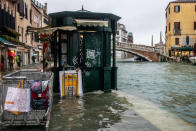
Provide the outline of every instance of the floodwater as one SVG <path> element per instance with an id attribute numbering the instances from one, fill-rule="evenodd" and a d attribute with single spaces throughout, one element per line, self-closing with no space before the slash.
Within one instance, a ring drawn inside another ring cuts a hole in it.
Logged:
<path id="1" fill-rule="evenodd" d="M 187 65 L 175 63 L 147 63 L 129 63 L 123 64 L 119 63 L 118 66 L 119 67 L 118 74 L 118 86 L 119 90 L 138 97 L 145 99 L 154 103 L 163 109 L 171 112 L 177 114 L 181 118 L 190 123 L 196 124 L 196 66 L 192 65 Z"/>
<path id="2" fill-rule="evenodd" d="M 118 91 L 114 91 L 111 93 L 95 92 L 86 94 L 82 97 L 78 98 L 65 98 L 61 99 L 59 95 L 55 93 L 52 115 L 51 113 L 50 131 L 131 131 L 157 131 L 161 130 L 166 131 L 196 131 L 196 66 L 171 63 L 155 63 L 141 62 L 135 63 L 131 62 L 127 63 L 122 63 L 118 63 Z M 40 131 L 45 129 L 39 127 L 37 128 L 32 127 L 30 128 L 22 127 L 20 128 L 3 128 L 4 131 L 16 130 L 21 131 Z"/>

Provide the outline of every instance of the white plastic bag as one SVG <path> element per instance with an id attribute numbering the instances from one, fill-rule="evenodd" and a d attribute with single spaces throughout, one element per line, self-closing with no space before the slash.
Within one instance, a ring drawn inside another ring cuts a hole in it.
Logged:
<path id="1" fill-rule="evenodd" d="M 26 88 L 22 88 L 8 87 L 6 98 L 5 102 L 4 109 L 5 110 L 12 112 L 12 113 L 17 115 L 21 113 L 18 112 L 29 112 L 30 110 L 30 89 Z"/>

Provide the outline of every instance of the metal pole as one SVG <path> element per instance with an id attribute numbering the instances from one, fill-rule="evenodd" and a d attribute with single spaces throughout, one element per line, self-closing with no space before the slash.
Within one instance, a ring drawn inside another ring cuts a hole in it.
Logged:
<path id="1" fill-rule="evenodd" d="M 57 32 L 55 32 L 55 34 L 54 38 L 55 36 L 54 41 L 54 67 L 57 68 L 57 47 L 56 49 L 57 45 Z M 51 44 L 53 44 L 52 42 Z"/>
<path id="2" fill-rule="evenodd" d="M 116 31 L 113 31 L 113 67 L 116 67 Z"/>
<path id="3" fill-rule="evenodd" d="M 113 77 L 112 80 L 113 78 L 112 83 L 112 88 L 116 90 L 117 90 L 117 74 L 116 59 L 116 35 L 117 27 L 117 23 L 115 20 L 113 23 L 112 34 L 113 32 L 113 63 L 112 72 L 113 76 L 112 74 Z"/>

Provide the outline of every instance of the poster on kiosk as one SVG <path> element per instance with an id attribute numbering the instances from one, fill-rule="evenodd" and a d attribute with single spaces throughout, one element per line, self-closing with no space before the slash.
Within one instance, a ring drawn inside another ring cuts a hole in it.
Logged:
<path id="1" fill-rule="evenodd" d="M 61 97 L 66 96 L 81 96 L 83 95 L 82 84 L 82 73 L 80 69 L 78 72 L 75 70 L 69 70 L 67 71 L 60 71 L 59 73 L 60 89 Z"/>

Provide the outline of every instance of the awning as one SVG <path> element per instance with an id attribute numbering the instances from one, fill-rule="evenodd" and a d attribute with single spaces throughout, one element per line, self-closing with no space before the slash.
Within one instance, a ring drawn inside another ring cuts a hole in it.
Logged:
<path id="1" fill-rule="evenodd" d="M 99 27 L 97 26 L 102 27 L 108 27 L 108 21 L 98 20 L 91 20 L 79 19 L 75 19 L 75 20 L 77 24 L 77 26 L 88 26 Z"/>
<path id="2" fill-rule="evenodd" d="M 181 51 L 193 51 L 194 49 L 194 47 L 190 46 L 186 46 L 182 47 L 171 47 L 171 50 L 174 51 L 174 50 Z"/>
<path id="3" fill-rule="evenodd" d="M 61 30 L 70 31 L 76 30 L 78 29 L 74 26 L 68 26 L 54 27 L 49 26 L 41 28 L 28 27 L 28 31 L 30 31 L 31 33 L 31 31 L 45 34 L 51 34 L 55 31 L 57 30 Z"/>
<path id="4" fill-rule="evenodd" d="M 39 49 L 35 48 L 34 51 L 39 52 Z"/>
<path id="5" fill-rule="evenodd" d="M 11 47 L 15 47 L 17 46 L 13 44 L 2 37 L 0 37 L 0 42 L 4 44 L 6 46 Z"/>

